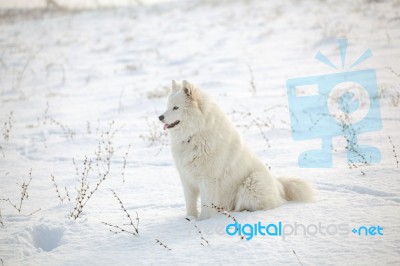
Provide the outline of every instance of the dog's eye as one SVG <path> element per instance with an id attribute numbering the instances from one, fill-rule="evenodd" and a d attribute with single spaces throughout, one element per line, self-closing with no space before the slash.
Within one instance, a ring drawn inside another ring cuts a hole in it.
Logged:
<path id="1" fill-rule="evenodd" d="M 178 110 L 180 108 L 176 106 L 175 107 L 174 105 L 173 110 Z"/>

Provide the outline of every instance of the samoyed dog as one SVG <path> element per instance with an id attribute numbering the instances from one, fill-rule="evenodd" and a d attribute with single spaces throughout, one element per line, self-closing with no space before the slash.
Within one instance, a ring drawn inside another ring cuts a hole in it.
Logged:
<path id="1" fill-rule="evenodd" d="M 172 88 L 168 100 L 167 109 L 158 119 L 164 123 L 164 129 L 169 131 L 173 158 L 179 173 L 185 197 L 187 216 L 192 216 L 201 220 L 209 218 L 217 212 L 215 206 L 228 211 L 241 211 L 245 210 L 252 211 L 276 208 L 288 201 L 312 201 L 315 193 L 314 188 L 306 180 L 295 178 L 274 178 L 264 163 L 249 149 L 228 117 L 203 91 L 184 80 L 181 85 L 172 80 Z M 201 209 L 200 216 L 198 213 L 197 202 L 200 195 Z"/>

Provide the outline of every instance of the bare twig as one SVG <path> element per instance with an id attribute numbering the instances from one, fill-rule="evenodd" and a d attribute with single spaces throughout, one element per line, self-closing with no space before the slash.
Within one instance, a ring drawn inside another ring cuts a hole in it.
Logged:
<path id="1" fill-rule="evenodd" d="M 28 199 L 29 197 L 27 192 L 28 186 L 29 186 L 32 179 L 32 168 L 29 173 L 29 178 L 30 178 L 28 182 L 28 183 L 23 182 L 21 186 L 22 189 L 21 194 L 19 209 L 19 213 L 21 211 L 22 207 L 22 203 L 24 199 Z"/>
<path id="2" fill-rule="evenodd" d="M 12 83 L 12 89 L 14 90 L 18 90 L 20 86 L 25 73 L 28 68 L 28 67 L 30 64 L 35 58 L 40 51 L 39 49 L 38 51 L 30 56 L 26 61 L 22 69 L 23 70 L 18 71 L 16 76 L 16 80 L 13 80 Z M 25 98 L 25 96 L 22 91 L 21 93 L 21 97 Z"/>
<path id="3" fill-rule="evenodd" d="M 302 263 L 294 250 L 292 250 L 294 255 L 295 255 L 297 259 L 301 266 L 302 265 L 303 266 L 303 263 Z"/>
<path id="4" fill-rule="evenodd" d="M 117 231 L 110 229 L 110 233 L 111 232 L 115 234 L 124 233 L 131 234 L 135 236 L 137 236 L 137 234 L 136 233 L 125 229 L 119 226 L 110 224 L 105 222 L 101 222 L 104 224 L 110 227 L 117 229 Z"/>
<path id="5" fill-rule="evenodd" d="M 25 182 L 25 181 L 21 184 L 22 185 L 16 184 L 21 187 L 21 195 L 19 205 L 15 204 L 8 198 L 6 198 L 0 199 L 1 201 L 5 201 L 11 203 L 9 204 L 19 212 L 17 213 L 21 213 L 23 201 L 29 198 L 27 191 L 28 188 L 32 179 L 32 168 L 29 173 L 29 178 L 28 182 Z"/>
<path id="6" fill-rule="evenodd" d="M 4 147 L 0 146 L 0 150 L 3 156 L 3 158 L 5 158 L 5 154 L 3 150 L 3 148 Z"/>
<path id="7" fill-rule="evenodd" d="M 351 160 L 348 160 L 348 163 L 349 169 L 356 168 L 358 168 L 356 164 Z"/>
<path id="8" fill-rule="evenodd" d="M 398 77 L 400 77 L 400 73 L 395 72 L 392 67 L 388 66 L 385 68 L 387 69 L 391 72 Z"/>
<path id="9" fill-rule="evenodd" d="M 110 232 L 117 234 L 120 233 L 126 233 L 131 234 L 135 236 L 139 236 L 139 217 L 137 211 L 136 213 L 135 224 L 133 221 L 131 215 L 130 215 L 120 199 L 114 190 L 111 190 L 114 196 L 118 201 L 122 210 L 123 210 L 129 220 L 129 225 L 133 227 L 133 230 L 129 230 L 122 227 L 123 226 L 113 225 L 112 224 L 105 222 L 101 222 L 104 224 L 108 226 L 113 228 L 115 230 L 110 229 Z"/>
<path id="10" fill-rule="evenodd" d="M 66 139 L 73 139 L 76 133 L 71 129 L 67 126 L 56 120 L 55 119 L 50 117 L 49 119 L 51 123 L 56 125 L 60 127 L 63 132 Z"/>
<path id="11" fill-rule="evenodd" d="M 108 131 L 101 133 L 101 139 L 98 144 L 95 154 L 96 155 L 95 162 L 97 169 L 99 178 L 94 188 L 90 189 L 88 178 L 90 172 L 92 168 L 92 160 L 85 157 L 84 164 L 84 168 L 81 174 L 73 158 L 74 165 L 76 174 L 80 179 L 80 188 L 75 189 L 77 190 L 76 204 L 74 210 L 70 213 L 70 217 L 76 219 L 81 215 L 83 208 L 91 198 L 95 192 L 99 189 L 100 185 L 105 181 L 109 174 L 111 169 L 111 159 L 114 153 L 114 150 L 112 140 L 117 130 L 112 130 L 112 126 L 115 124 L 113 120 L 109 125 Z"/>
<path id="12" fill-rule="evenodd" d="M 157 244 L 160 244 L 158 245 L 162 246 L 166 249 L 170 251 L 173 250 L 169 248 L 166 244 L 162 243 L 159 239 L 155 239 Z"/>
<path id="13" fill-rule="evenodd" d="M 392 141 L 390 136 L 388 136 L 390 142 L 392 146 L 393 150 L 392 150 L 394 155 L 395 161 L 396 159 L 396 165 L 398 169 L 399 167 L 399 160 L 396 152 L 395 147 Z"/>
<path id="14" fill-rule="evenodd" d="M 255 115 L 250 112 L 246 112 L 233 110 L 230 114 L 232 118 L 232 120 L 236 125 L 236 126 L 240 128 L 244 128 L 248 130 L 253 127 L 256 127 L 260 132 L 267 145 L 268 148 L 272 148 L 271 147 L 269 140 L 265 131 L 266 128 L 274 126 L 272 124 L 272 123 L 271 119 L 267 117 L 262 119 L 260 117 L 256 117 Z M 245 120 L 245 122 L 239 123 L 238 122 L 242 120 Z"/>
<path id="15" fill-rule="evenodd" d="M 200 237 L 200 244 L 203 246 L 207 246 L 205 245 L 209 246 L 210 245 L 207 239 L 206 240 L 201 230 L 196 224 L 194 221 L 193 223 L 192 223 Z M 188 218 L 185 218 L 187 221 L 192 222 L 192 220 Z"/>
<path id="16" fill-rule="evenodd" d="M 146 117 L 146 121 L 149 129 L 149 133 L 146 135 L 140 135 L 139 137 L 143 140 L 149 142 L 150 142 L 150 146 L 153 146 L 160 145 L 160 147 L 158 151 L 157 151 L 155 155 L 158 155 L 167 144 L 167 140 L 165 132 L 163 132 L 160 128 L 162 127 L 157 125 L 154 121 L 151 124 L 147 118 Z"/>
<path id="17" fill-rule="evenodd" d="M 342 129 L 342 131 L 345 137 L 347 144 L 345 148 L 349 151 L 354 153 L 359 157 L 361 158 L 361 163 L 368 166 L 368 162 L 364 154 L 360 153 L 358 149 L 358 145 L 356 135 L 356 131 L 351 124 L 348 125 L 344 123 L 342 125 L 341 123 Z M 353 165 L 356 169 L 357 168 L 354 163 L 350 161 Z"/>
<path id="18" fill-rule="evenodd" d="M 211 206 L 207 205 L 203 205 L 203 206 L 215 209 L 216 211 L 217 209 L 217 212 L 222 214 L 228 218 L 230 218 L 235 224 L 237 221 L 236 217 L 235 217 L 229 212 L 224 209 L 225 208 L 219 207 L 217 206 L 212 203 Z M 240 236 L 240 237 L 243 241 L 244 237 L 244 236 Z"/>
<path id="19" fill-rule="evenodd" d="M 0 211 L 0 223 L 1 227 L 4 227 L 3 218 L 2 219 L 1 208 Z"/>
<path id="20" fill-rule="evenodd" d="M 131 147 L 131 144 L 129 144 L 128 147 L 128 149 L 123 157 L 123 166 L 121 170 L 121 172 L 123 183 L 125 183 L 125 172 L 127 161 L 128 154 Z"/>
<path id="21" fill-rule="evenodd" d="M 12 119 L 13 111 L 11 111 L 8 118 L 8 122 L 7 120 L 4 124 L 3 131 L 3 137 L 5 141 L 9 141 L 11 129 L 12 129 Z M 3 155 L 4 157 L 4 154 Z"/>
<path id="22" fill-rule="evenodd" d="M 71 201 L 71 199 L 69 195 L 69 193 L 66 186 L 65 188 L 64 186 L 66 194 L 65 196 L 67 197 L 68 201 Z"/>
<path id="23" fill-rule="evenodd" d="M 47 101 L 46 106 L 46 108 L 42 116 L 42 121 L 43 125 L 47 125 L 47 123 L 51 124 L 56 125 L 61 129 L 66 139 L 73 139 L 76 133 L 70 128 L 52 117 L 49 114 L 49 105 Z M 40 122 L 40 118 L 38 118 L 39 124 Z"/>
<path id="24" fill-rule="evenodd" d="M 87 195 L 87 193 L 89 189 L 89 185 L 87 179 L 90 171 L 92 167 L 91 166 L 91 160 L 86 158 L 85 157 L 84 164 L 84 168 L 81 175 L 80 175 L 79 170 L 76 164 L 74 159 L 73 158 L 73 163 L 75 166 L 76 174 L 78 177 L 80 176 L 80 187 L 76 188 L 77 194 L 76 200 L 76 204 L 73 211 L 70 213 L 70 217 L 76 219 L 79 217 L 83 210 L 83 208 L 93 193 L 89 195 Z"/>
<path id="25" fill-rule="evenodd" d="M 241 120 L 246 119 L 252 116 L 252 114 L 251 112 L 247 112 L 232 110 L 232 112 L 228 114 L 231 116 L 231 120 L 236 124 L 237 124 L 236 122 Z M 240 125 L 236 125 L 239 126 L 240 128 Z"/>
<path id="26" fill-rule="evenodd" d="M 136 224 L 133 223 L 131 216 L 127 211 L 122 202 L 120 198 L 119 198 L 114 190 L 112 190 L 112 194 L 113 193 L 115 198 L 117 199 L 120 204 L 121 209 L 124 211 L 130 221 L 130 225 L 135 229 L 136 234 L 139 234 L 139 217 L 137 211 L 136 214 Z"/>
<path id="27" fill-rule="evenodd" d="M 256 126 L 257 126 L 261 133 L 264 140 L 265 140 L 268 147 L 268 148 L 272 148 L 271 147 L 269 140 L 264 131 L 262 127 L 262 124 L 258 123 L 260 122 L 258 121 L 255 119 L 254 118 L 254 122 Z"/>
<path id="28" fill-rule="evenodd" d="M 254 97 L 254 94 L 255 96 L 257 90 L 256 87 L 254 80 L 254 76 L 252 68 L 248 63 L 247 65 L 250 75 L 250 82 L 249 80 L 250 86 L 250 91 Z"/>
<path id="29" fill-rule="evenodd" d="M 42 210 L 41 209 L 40 207 L 39 209 L 27 215 L 27 216 L 31 216 L 36 213 Z"/>
<path id="30" fill-rule="evenodd" d="M 217 212 L 222 214 L 233 220 L 233 222 L 237 222 L 237 220 L 232 214 L 225 210 L 223 209 L 225 208 L 219 207 L 217 206 L 212 203 L 211 206 L 207 205 L 203 205 L 203 206 L 215 209 L 216 211 L 217 209 Z"/>
<path id="31" fill-rule="evenodd" d="M 87 133 L 90 134 L 91 134 L 91 130 L 90 121 L 87 121 Z"/>
<path id="32" fill-rule="evenodd" d="M 53 187 L 54 186 L 58 197 L 62 204 L 65 198 L 65 196 L 63 197 L 62 198 L 58 189 L 57 183 L 56 183 L 54 175 L 51 174 L 51 178 L 53 183 Z"/>

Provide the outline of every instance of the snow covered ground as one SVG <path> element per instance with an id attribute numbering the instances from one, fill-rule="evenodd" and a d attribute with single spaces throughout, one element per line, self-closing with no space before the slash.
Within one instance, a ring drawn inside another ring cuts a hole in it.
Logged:
<path id="1" fill-rule="evenodd" d="M 35 10 L 0 10 L 0 199 L 0 265 L 99 265 L 184 264 L 345 265 L 400 265 L 400 171 L 394 154 L 400 155 L 400 1 L 280 1 L 202 1 L 198 0 L 135 6 L 117 9 L 71 10 L 66 9 L 49 11 Z M 168 146 L 168 137 L 156 117 L 164 111 L 170 79 L 187 79 L 207 91 L 231 117 L 252 149 L 267 163 L 276 175 L 302 176 L 311 181 L 319 190 L 318 202 L 312 204 L 292 203 L 267 211 L 232 213 L 239 223 L 285 224 L 298 227 L 298 235 L 274 236 L 255 236 L 249 241 L 225 234 L 225 227 L 233 221 L 223 214 L 202 222 L 186 221 L 183 194 Z M 356 69 L 375 69 L 379 88 L 383 130 L 358 136 L 361 142 L 377 147 L 382 153 L 381 163 L 369 165 L 347 164 L 345 138 L 335 138 L 333 144 L 334 167 L 323 169 L 298 168 L 298 155 L 303 151 L 320 145 L 320 140 L 294 141 L 291 132 L 285 80 L 290 78 L 339 72 L 313 59 L 319 50 L 340 66 L 339 37 L 348 39 L 347 64 L 353 63 L 368 47 L 374 54 Z M 134 230 L 125 212 L 130 214 L 136 227 L 136 212 L 139 218 L 138 236 L 124 232 L 114 235 L 106 223 Z M 349 230 L 362 227 L 383 227 L 383 235 L 354 234 Z M 76 201 L 79 191 L 86 191 L 81 212 Z M 316 226 L 329 227 L 329 234 L 313 233 Z M 112 191 L 121 199 L 124 211 Z M 301 224 L 309 231 L 305 236 Z M 157 239 L 167 246 L 158 245 Z"/>

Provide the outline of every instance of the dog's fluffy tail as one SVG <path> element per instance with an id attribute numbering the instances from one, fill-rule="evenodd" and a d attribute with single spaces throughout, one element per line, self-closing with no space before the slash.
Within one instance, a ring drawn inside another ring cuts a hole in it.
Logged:
<path id="1" fill-rule="evenodd" d="M 295 201 L 310 202 L 314 201 L 317 193 L 316 192 L 315 188 L 306 180 L 298 178 L 284 177 L 280 177 L 276 179 L 282 184 L 283 188 L 284 198 L 289 201 Z"/>

